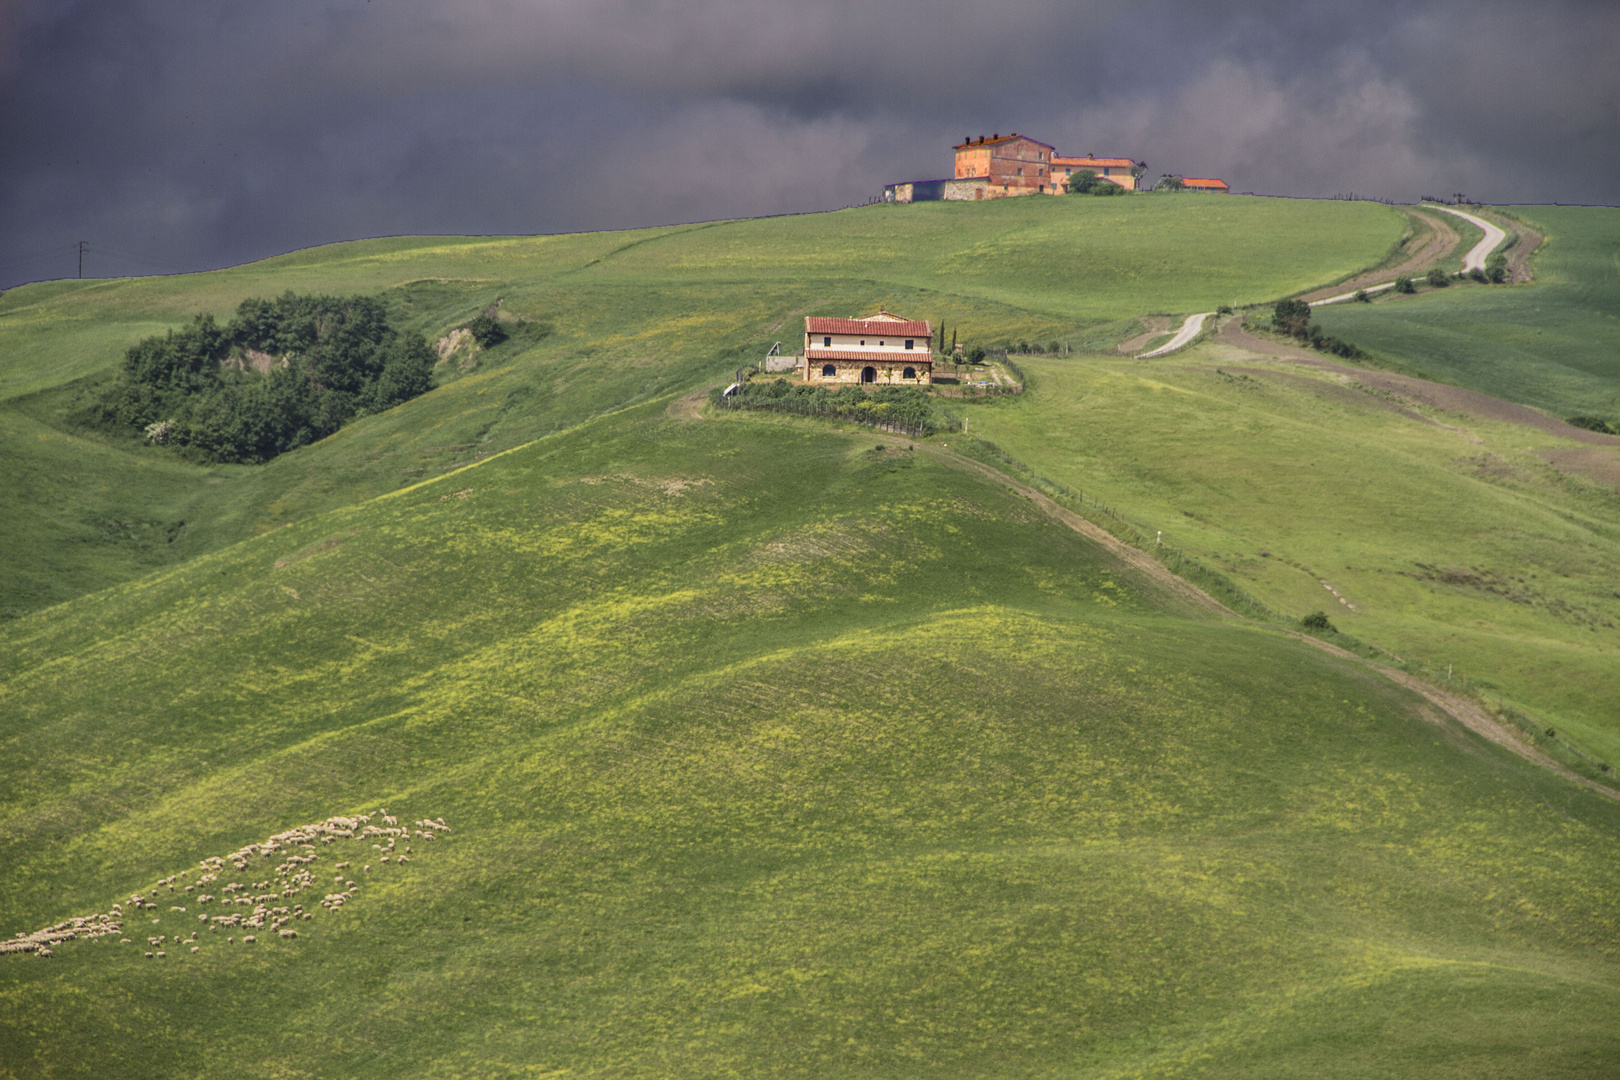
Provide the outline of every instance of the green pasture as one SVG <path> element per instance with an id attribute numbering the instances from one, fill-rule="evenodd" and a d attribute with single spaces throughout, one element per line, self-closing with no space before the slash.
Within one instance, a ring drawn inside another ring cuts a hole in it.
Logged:
<path id="1" fill-rule="evenodd" d="M 1317 608 L 1328 612 L 1335 625 L 1444 680 L 1445 671 L 1487 688 L 1490 705 L 1518 704 L 1605 760 L 1620 763 L 1620 594 L 1620 504 L 1612 488 L 1555 470 L 1539 452 L 1577 444 L 1522 427 L 1421 409 L 1305 368 L 1255 364 L 1247 354 L 1215 343 L 1153 362 L 1095 357 L 1024 360 L 1037 392 L 971 410 L 970 430 L 1046 477 L 1102 503 L 1225 575 L 1268 606 L 1297 617 Z M 1353 611 L 1322 584 L 1324 580 L 1356 607 Z"/>
<path id="2" fill-rule="evenodd" d="M 617 407 L 705 384 L 763 355 L 777 339 L 796 350 L 804 313 L 860 313 L 880 306 L 946 323 L 967 341 L 1062 340 L 1082 348 L 1106 347 L 1140 330 L 1135 315 L 1265 299 L 1338 278 L 1381 259 L 1405 228 L 1400 213 L 1377 204 L 1183 196 L 1109 200 L 1021 199 L 971 205 L 876 206 L 836 213 L 607 233 L 521 238 L 400 238 L 333 245 L 204 275 L 31 285 L 0 295 L 0 454 L 27 483 L 0 486 L 0 549 L 9 553 L 0 587 L 0 617 L 10 617 L 462 465 Z M 71 416 L 116 370 L 128 345 L 205 310 L 224 320 L 243 298 L 287 291 L 385 294 L 405 323 L 436 337 L 499 299 L 505 312 L 555 328 L 539 343 L 514 341 L 478 358 L 475 369 L 441 365 L 442 387 L 411 406 L 355 424 L 313 447 L 249 471 L 187 465 L 167 451 L 78 429 Z"/>
<path id="3" fill-rule="evenodd" d="M 1620 805 L 1569 785 L 1462 731 L 1367 669 L 1254 626 L 1188 611 L 1019 497 L 891 438 L 773 415 L 670 416 L 662 400 L 616 411 L 456 473 L 321 514 L 0 626 L 0 907 L 7 934 L 97 910 L 199 862 L 303 821 L 385 807 L 403 819 L 442 815 L 455 830 L 404 868 L 360 870 L 357 899 L 301 925 L 297 940 L 224 945 L 221 934 L 147 961 L 144 934 L 195 928 L 194 911 L 143 913 L 129 944 L 73 942 L 52 957 L 0 956 L 0 1076 L 539 1076 L 1606 1077 L 1620 1068 Z"/>
<path id="4" fill-rule="evenodd" d="M 1427 378 L 1476 389 L 1491 395 L 1539 407 L 1561 417 L 1592 415 L 1620 423 L 1620 209 L 1539 206 L 1512 208 L 1513 214 L 1547 236 L 1546 247 L 1534 257 L 1535 282 L 1513 286 L 1460 286 L 1403 297 L 1390 296 L 1372 304 L 1342 304 L 1316 310 L 1315 318 L 1332 334 L 1353 342 L 1378 359 Z"/>

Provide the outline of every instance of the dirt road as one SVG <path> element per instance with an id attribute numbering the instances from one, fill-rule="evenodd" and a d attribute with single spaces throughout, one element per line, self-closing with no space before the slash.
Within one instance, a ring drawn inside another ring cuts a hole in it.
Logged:
<path id="1" fill-rule="evenodd" d="M 1210 613 L 1244 622 L 1243 618 L 1142 551 L 1117 539 L 1105 530 L 1065 508 L 1042 493 L 989 466 L 941 446 L 923 445 L 919 450 L 946 465 L 978 474 L 1024 497 L 1060 523 L 1095 542 L 1173 594 Z M 1612 799 L 1620 800 L 1620 792 L 1581 776 L 1519 738 L 1476 701 L 1442 689 L 1404 671 L 1367 660 L 1327 642 L 1299 632 L 1284 631 L 1289 637 L 1345 660 L 1361 664 L 1417 694 L 1469 730 L 1539 766 Z"/>
<path id="2" fill-rule="evenodd" d="M 1620 436 L 1605 435 L 1572 426 L 1561 419 L 1530 407 L 1506 401 L 1473 390 L 1367 368 L 1354 367 L 1331 360 L 1317 353 L 1260 338 L 1243 330 L 1240 319 L 1234 318 L 1221 328 L 1216 340 L 1266 358 L 1351 376 L 1363 386 L 1392 392 L 1437 409 L 1474 416 L 1481 419 L 1518 424 L 1564 439 L 1596 446 L 1620 446 Z"/>
<path id="3" fill-rule="evenodd" d="M 1164 345 L 1150 352 L 1142 354 L 1136 358 L 1141 359 L 1157 357 L 1177 350 L 1183 347 L 1200 333 L 1207 318 L 1215 314 L 1213 311 L 1188 316 L 1173 338 Z"/>
<path id="4" fill-rule="evenodd" d="M 1465 220 L 1484 231 L 1484 237 L 1464 256 L 1463 271 L 1484 270 L 1487 258 L 1506 238 L 1506 232 L 1495 224 L 1472 214 L 1450 207 L 1436 207 L 1436 209 Z"/>
<path id="5" fill-rule="evenodd" d="M 1393 286 L 1394 279 L 1403 276 L 1416 276 L 1426 272 L 1455 247 L 1460 236 L 1445 220 L 1417 209 L 1402 208 L 1417 229 L 1409 256 L 1395 268 L 1371 271 L 1337 284 L 1304 294 L 1302 298 L 1314 306 L 1353 299 L 1357 290 L 1372 292 Z"/>

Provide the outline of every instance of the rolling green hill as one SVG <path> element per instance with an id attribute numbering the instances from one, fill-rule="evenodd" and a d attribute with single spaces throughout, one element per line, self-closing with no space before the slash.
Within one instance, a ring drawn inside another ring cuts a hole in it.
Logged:
<path id="1" fill-rule="evenodd" d="M 121 934 L 0 959 L 0 1076 L 319 1076 L 1608 1077 L 1620 1069 L 1620 803 L 1481 739 L 1365 664 L 1166 590 L 960 455 L 992 459 L 1122 533 L 1098 497 L 1291 617 L 1325 606 L 1343 628 L 1421 663 L 1449 656 L 1595 748 L 1614 738 L 1612 602 L 1601 595 L 1620 533 L 1612 494 L 1542 462 L 1520 428 L 1446 416 L 1215 344 L 1152 364 L 1087 352 L 1032 361 L 1022 397 L 956 405 L 974 433 L 915 441 L 769 413 L 704 413 L 695 394 L 796 331 L 799 314 L 889 308 L 958 325 L 968 340 L 1108 345 L 1141 329 L 1134 316 L 1284 296 L 1383 260 L 1405 226 L 1381 205 L 1187 196 L 872 208 L 838 214 L 552 239 L 381 241 L 338 246 L 190 279 L 27 287 L 0 298 L 0 450 L 24 480 L 0 493 L 11 617 L 0 633 L 0 935 L 121 908 Z M 74 405 L 110 375 L 125 343 L 189 315 L 284 290 L 384 292 L 406 324 L 437 335 L 493 302 L 556 331 L 441 366 L 441 388 L 258 468 L 205 466 L 74 426 Z M 295 826 L 386 809 L 411 831 L 408 865 L 383 834 L 263 855 L 244 848 Z M 1539 575 L 1500 594 L 1445 573 L 1525 567 Z M 264 928 L 207 922 L 258 906 Z M 1358 605 L 1340 610 L 1319 575 Z"/>
<path id="2" fill-rule="evenodd" d="M 656 404 L 634 408 L 423 486 L 323 516 L 11 624 L 5 633 L 2 911 L 20 929 L 98 910 L 157 880 L 297 823 L 385 806 L 405 818 L 442 815 L 454 831 L 405 868 L 372 864 L 354 901 L 299 924 L 298 939 L 226 944 L 222 931 L 148 961 L 144 936 L 195 930 L 198 903 L 183 894 L 140 916 L 130 944 L 81 942 L 0 963 L 0 1054 L 15 1075 L 596 1075 L 1125 1076 L 1604 1075 L 1620 1058 L 1611 1018 L 1620 1003 L 1620 808 L 1464 734 L 1366 670 L 1248 626 L 1184 610 L 1022 500 L 888 439 L 754 417 L 681 421 Z"/>
<path id="3" fill-rule="evenodd" d="M 1316 310 L 1316 318 L 1326 329 L 1415 374 L 1545 409 L 1560 417 L 1589 414 L 1620 423 L 1620 209 L 1540 206 L 1514 208 L 1515 215 L 1551 238 L 1545 250 L 1536 256 L 1537 279 L 1533 284 L 1509 287 L 1447 289 L 1370 304 L 1345 304 Z"/>
<path id="4" fill-rule="evenodd" d="M 1288 200 L 1169 198 L 909 207 L 878 206 L 840 213 L 601 234 L 507 239 L 413 238 L 343 244 L 199 276 L 28 286 L 0 295 L 0 451 L 28 481 L 0 492 L 0 542 L 15 555 L 0 586 L 0 612 L 16 615 L 452 467 L 757 358 L 778 338 L 793 348 L 805 311 L 861 311 L 879 305 L 945 321 L 973 339 L 1119 340 L 1138 314 L 1265 299 L 1378 262 L 1405 227 L 1400 214 L 1375 204 L 1309 204 Z M 383 414 L 258 471 L 177 467 L 170 453 L 129 443 L 114 445 L 69 423 L 73 408 L 115 371 L 125 346 L 204 310 L 225 319 L 243 298 L 285 292 L 377 292 L 389 297 L 405 324 L 436 336 L 500 298 L 507 312 L 555 325 L 557 333 L 533 349 L 514 342 L 482 357 L 471 373 L 446 365 L 444 388 L 407 412 Z"/>

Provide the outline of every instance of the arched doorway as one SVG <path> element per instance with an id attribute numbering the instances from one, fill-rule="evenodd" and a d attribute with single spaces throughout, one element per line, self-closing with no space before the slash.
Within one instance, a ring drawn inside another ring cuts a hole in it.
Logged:
<path id="1" fill-rule="evenodd" d="M 875 383 L 876 379 L 876 372 L 875 367 L 867 366 L 862 369 L 861 376 L 861 382 L 866 383 Z"/>

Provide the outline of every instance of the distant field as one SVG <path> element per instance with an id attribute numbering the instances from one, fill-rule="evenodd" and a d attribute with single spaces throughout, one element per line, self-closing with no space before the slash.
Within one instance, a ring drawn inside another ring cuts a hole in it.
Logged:
<path id="1" fill-rule="evenodd" d="M 1367 304 L 1345 304 L 1317 310 L 1316 318 L 1327 330 L 1413 373 L 1545 409 L 1559 416 L 1596 415 L 1620 423 L 1620 208 L 1512 207 L 1512 212 L 1551 238 L 1545 249 L 1535 256 L 1536 281 L 1527 285 L 1454 288 Z"/>
<path id="2" fill-rule="evenodd" d="M 298 938 L 226 945 L 221 931 L 148 960 L 145 936 L 198 929 L 199 902 L 183 891 L 130 922 L 131 943 L 73 943 L 50 958 L 0 956 L 0 1072 L 68 1077 L 795 1076 L 1610 1077 L 1620 1065 L 1620 805 L 1569 785 L 1444 723 L 1382 679 L 1275 634 L 1184 610 L 1020 498 L 886 438 L 765 415 L 672 420 L 661 402 L 635 407 L 415 489 L 323 515 L 0 627 L 0 906 L 6 934 L 90 911 L 278 829 L 345 811 L 443 816 L 454 831 L 405 867 L 353 864 L 354 901 L 298 924 Z M 320 850 L 313 869 L 328 882 L 337 855 Z"/>
<path id="3" fill-rule="evenodd" d="M 1086 347 L 1136 333 L 1135 316 L 1152 311 L 1178 312 L 1283 295 L 1379 261 L 1405 228 L 1400 214 L 1378 204 L 1192 196 L 1102 200 L 1027 199 L 975 205 L 878 206 L 836 213 L 611 233 L 525 238 L 406 238 L 333 245 L 214 273 L 153 279 L 50 283 L 11 290 L 0 297 L 0 451 L 27 482 L 0 487 L 0 543 L 10 554 L 0 588 L 2 619 L 459 466 L 596 414 L 698 384 L 761 356 L 777 339 L 793 350 L 806 312 L 855 313 L 879 306 L 948 323 L 965 341 L 1062 340 Z M 244 298 L 290 291 L 387 294 L 408 324 L 436 336 L 500 298 L 507 311 L 554 324 L 557 332 L 534 349 L 510 345 L 482 357 L 476 371 L 443 370 L 444 386 L 411 407 L 363 421 L 304 451 L 248 471 L 185 465 L 167 451 L 89 435 L 68 422 L 75 403 L 115 370 L 127 345 L 206 310 L 224 318 Z"/>

